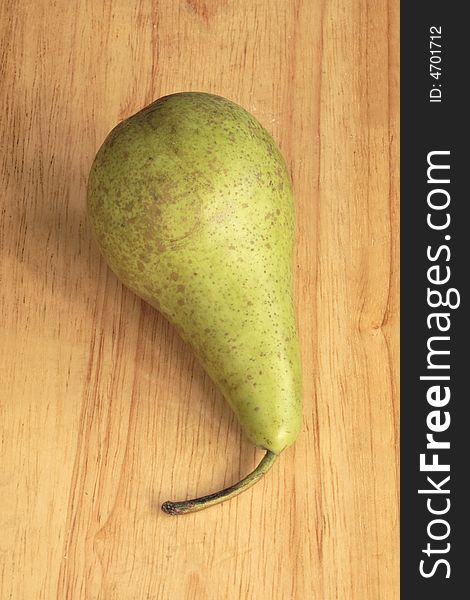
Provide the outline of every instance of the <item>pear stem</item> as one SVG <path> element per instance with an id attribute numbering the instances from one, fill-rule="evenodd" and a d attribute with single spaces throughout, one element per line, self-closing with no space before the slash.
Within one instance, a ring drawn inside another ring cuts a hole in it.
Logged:
<path id="1" fill-rule="evenodd" d="M 262 478 L 271 467 L 278 456 L 273 452 L 268 450 L 258 466 L 249 474 L 239 482 L 218 492 L 198 498 L 179 502 L 165 501 L 161 507 L 164 512 L 171 515 L 185 514 L 202 510 L 206 508 L 223 502 L 237 495 L 253 486 L 258 480 Z"/>

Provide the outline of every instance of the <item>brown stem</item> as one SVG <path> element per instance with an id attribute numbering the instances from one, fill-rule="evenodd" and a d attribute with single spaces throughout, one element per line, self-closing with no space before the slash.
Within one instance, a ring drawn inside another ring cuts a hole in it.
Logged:
<path id="1" fill-rule="evenodd" d="M 171 515 L 185 514 L 198 511 L 225 501 L 239 494 L 254 485 L 272 466 L 278 455 L 268 450 L 258 466 L 249 474 L 239 482 L 218 492 L 195 499 L 178 502 L 174 502 L 168 501 L 163 503 L 161 507 L 164 512 Z"/>

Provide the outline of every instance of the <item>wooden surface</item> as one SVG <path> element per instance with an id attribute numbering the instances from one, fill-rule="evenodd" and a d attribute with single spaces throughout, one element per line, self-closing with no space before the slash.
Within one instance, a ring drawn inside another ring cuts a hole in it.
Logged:
<path id="1" fill-rule="evenodd" d="M 398 1 L 284 0 L 159 0 L 149 1 L 7 0 L 1 3 L 1 177 L 2 185 L 0 293 L 1 337 L 0 600 L 115 600 L 243 599 L 386 600 L 398 597 Z M 85 215 L 85 185 L 92 159 L 107 133 L 118 122 L 161 95 L 182 90 L 204 90 L 230 97 L 255 114 L 279 143 L 290 167 L 297 199 L 296 293 L 304 369 L 305 413 L 302 434 L 261 483 L 234 501 L 199 514 L 169 518 L 159 510 L 160 502 L 213 491 L 247 473 L 262 455 L 245 439 L 225 403 L 175 332 L 157 313 L 127 291 L 108 270 L 90 238 Z"/>

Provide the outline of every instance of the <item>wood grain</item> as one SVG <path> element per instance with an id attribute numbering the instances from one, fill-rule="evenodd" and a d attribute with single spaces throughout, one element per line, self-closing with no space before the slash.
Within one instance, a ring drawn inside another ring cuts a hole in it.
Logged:
<path id="1" fill-rule="evenodd" d="M 386 600 L 398 597 L 398 306 L 398 0 L 199 0 L 175 1 L 7 0 L 1 3 L 1 175 L 2 187 L 0 293 L 0 407 L 1 413 L 0 526 L 1 600 L 92 600 L 243 599 Z M 301 336 L 305 398 L 304 426 L 300 438 L 259 485 L 232 502 L 198 514 L 172 519 L 159 511 L 161 501 L 210 492 L 248 472 L 262 455 L 245 440 L 231 413 L 186 346 L 162 317 L 122 287 L 105 265 L 91 239 L 85 216 L 85 185 L 91 161 L 110 128 L 160 95 L 183 90 L 205 90 L 234 99 L 256 115 L 279 142 L 292 174 L 297 201 L 296 299 Z"/>

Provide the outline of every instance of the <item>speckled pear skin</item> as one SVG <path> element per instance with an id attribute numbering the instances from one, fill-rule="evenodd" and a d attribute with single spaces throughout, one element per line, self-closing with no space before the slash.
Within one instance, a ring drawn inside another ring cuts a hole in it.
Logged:
<path id="1" fill-rule="evenodd" d="M 191 346 L 202 364 L 234 410 L 243 428 L 254 444 L 277 453 L 293 443 L 299 432 L 302 411 L 299 348 L 292 294 L 293 280 L 294 205 L 291 186 L 285 163 L 272 138 L 256 119 L 241 107 L 221 97 L 192 91 L 163 97 L 121 123 L 108 136 L 93 162 L 88 185 L 88 210 L 92 229 L 106 261 L 124 284 L 164 314 Z"/>

